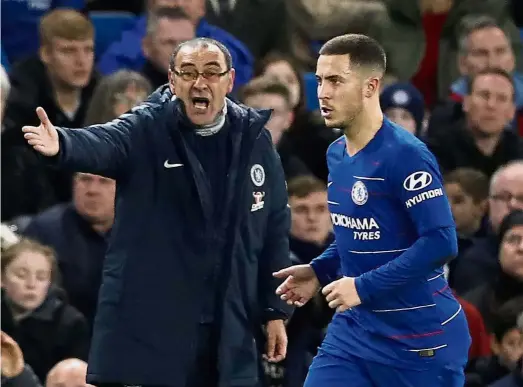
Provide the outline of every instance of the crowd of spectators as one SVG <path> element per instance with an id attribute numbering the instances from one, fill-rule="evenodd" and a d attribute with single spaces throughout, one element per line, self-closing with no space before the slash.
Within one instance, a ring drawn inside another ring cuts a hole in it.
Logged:
<path id="1" fill-rule="evenodd" d="M 424 141 L 439 161 L 459 236 L 459 256 L 447 265 L 446 275 L 467 316 L 472 340 L 467 368 L 467 387 L 514 387 L 523 385 L 523 13 L 522 1 L 482 0 L 138 0 L 124 2 L 105 0 L 1 0 L 2 66 L 0 70 L 2 256 L 1 261 L 2 385 L 84 387 L 88 350 L 107 244 L 114 218 L 115 181 L 102 176 L 58 170 L 45 163 L 26 145 L 20 128 L 25 125 L 38 125 L 35 107 L 43 106 L 54 125 L 73 128 L 110 121 L 144 101 L 153 90 L 167 82 L 168 62 L 176 44 L 195 37 L 210 37 L 221 41 L 231 52 L 237 77 L 231 98 L 252 107 L 274 109 L 267 126 L 281 158 L 287 180 L 292 219 L 290 236 L 291 261 L 296 264 L 308 263 L 329 245 L 333 237 L 325 187 L 328 175 L 325 156 L 328 145 L 344 133 L 325 127 L 317 111 L 310 108 L 314 93 L 313 76 L 318 49 L 328 38 L 345 33 L 364 33 L 377 39 L 387 50 L 388 65 L 380 100 L 385 115 Z M 266 376 L 264 386 L 301 387 L 310 363 L 333 313 L 319 296 L 296 311 L 287 325 L 289 344 L 287 359 L 280 364 L 263 364 Z M 125 13 L 130 21 L 118 36 L 98 49 L 97 31 L 91 18 L 103 14 Z"/>

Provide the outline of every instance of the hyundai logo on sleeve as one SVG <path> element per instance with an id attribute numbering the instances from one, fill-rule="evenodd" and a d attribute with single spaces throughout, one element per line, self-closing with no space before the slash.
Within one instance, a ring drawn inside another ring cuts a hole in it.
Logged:
<path id="1" fill-rule="evenodd" d="M 404 188 L 408 191 L 417 191 L 427 187 L 432 183 L 432 177 L 430 173 L 423 171 L 418 171 L 409 175 L 405 180 L 403 184 Z"/>

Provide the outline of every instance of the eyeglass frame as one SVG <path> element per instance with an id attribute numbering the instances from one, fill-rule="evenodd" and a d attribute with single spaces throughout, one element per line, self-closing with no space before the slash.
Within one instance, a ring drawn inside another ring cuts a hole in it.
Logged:
<path id="1" fill-rule="evenodd" d="M 500 193 L 496 194 L 493 194 L 489 196 L 490 199 L 496 201 L 506 204 L 510 202 L 514 199 L 519 203 L 523 204 L 523 196 L 519 195 L 514 195 L 510 193 Z"/>
<path id="2" fill-rule="evenodd" d="M 223 72 L 217 73 L 211 71 L 205 71 L 201 72 L 197 70 L 191 71 L 182 71 L 184 70 L 179 71 L 173 68 L 172 71 L 175 75 L 180 77 L 181 78 L 185 81 L 197 81 L 201 75 L 204 79 L 211 82 L 216 81 L 221 78 L 227 74 L 231 71 L 231 69 L 227 69 Z M 188 75 L 189 73 L 193 73 L 193 75 L 196 74 L 196 78 L 192 77 L 194 79 L 188 79 L 188 80 L 183 78 L 183 75 L 186 74 Z M 211 76 L 215 76 L 219 77 L 214 80 L 208 78 L 203 74 L 211 72 Z"/>

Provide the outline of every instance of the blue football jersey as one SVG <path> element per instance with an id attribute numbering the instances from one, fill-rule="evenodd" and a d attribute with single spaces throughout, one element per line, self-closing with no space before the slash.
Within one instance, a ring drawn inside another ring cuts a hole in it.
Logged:
<path id="1" fill-rule="evenodd" d="M 470 340 L 467 323 L 460 304 L 454 297 L 443 274 L 443 261 L 436 263 L 430 257 L 437 256 L 431 235 L 447 235 L 455 242 L 455 226 L 437 163 L 434 157 L 422 142 L 402 128 L 385 119 L 375 137 L 360 151 L 351 157 L 346 153 L 345 137 L 340 138 L 331 145 L 327 153 L 329 171 L 328 200 L 336 241 L 325 254 L 336 255 L 342 276 L 357 277 L 358 291 L 371 292 L 363 297 L 361 305 L 334 316 L 324 344 L 338 355 L 347 354 L 397 366 L 422 369 L 430 362 L 438 362 L 462 364 L 466 362 Z"/>

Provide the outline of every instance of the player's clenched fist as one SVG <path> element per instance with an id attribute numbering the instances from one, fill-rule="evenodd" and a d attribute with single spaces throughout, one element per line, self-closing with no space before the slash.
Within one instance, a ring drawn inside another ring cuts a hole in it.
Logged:
<path id="1" fill-rule="evenodd" d="M 317 277 L 314 271 L 310 265 L 295 265 L 281 270 L 273 274 L 276 278 L 285 279 L 285 281 L 276 289 L 276 294 L 281 296 L 282 300 L 287 301 L 287 304 L 301 307 L 306 303 L 319 291 L 320 285 Z"/>
<path id="2" fill-rule="evenodd" d="M 331 283 L 323 288 L 322 292 L 325 296 L 330 308 L 335 309 L 339 312 L 342 312 L 352 307 L 360 305 L 361 301 L 355 285 L 355 278 L 345 277 Z"/>
<path id="3" fill-rule="evenodd" d="M 59 151 L 59 139 L 57 131 L 50 121 L 44 109 L 39 107 L 35 110 L 41 122 L 41 123 L 38 127 L 30 126 L 25 126 L 21 129 L 24 133 L 24 137 L 31 146 L 38 152 L 46 156 L 55 156 Z"/>

